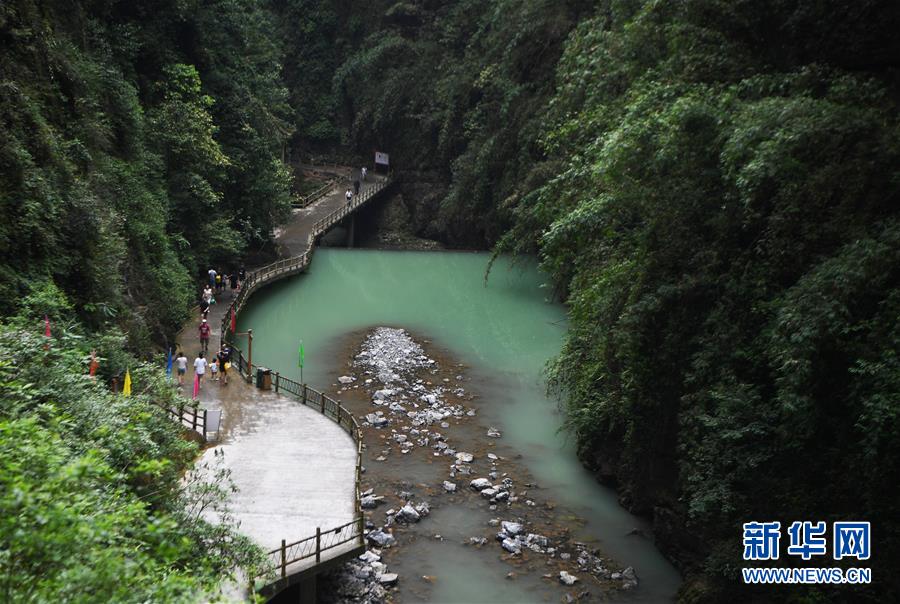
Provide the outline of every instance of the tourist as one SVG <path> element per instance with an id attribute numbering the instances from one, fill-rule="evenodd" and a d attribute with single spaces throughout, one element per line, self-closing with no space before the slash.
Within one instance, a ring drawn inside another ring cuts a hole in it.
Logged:
<path id="1" fill-rule="evenodd" d="M 229 278 L 231 293 L 231 297 L 233 298 L 236 290 L 237 290 L 239 282 L 238 273 L 236 270 L 233 270 L 230 275 Z"/>
<path id="2" fill-rule="evenodd" d="M 216 283 L 216 279 L 217 273 L 214 268 L 210 268 L 208 272 L 209 278 L 209 282 L 210 288 L 214 287 Z"/>
<path id="3" fill-rule="evenodd" d="M 246 272 L 244 267 L 242 266 L 239 271 L 238 275 L 239 279 L 239 287 L 245 280 L 246 276 Z"/>
<path id="4" fill-rule="evenodd" d="M 367 171 L 367 169 L 364 165 L 361 169 L 361 179 L 362 181 L 366 181 Z"/>
<path id="5" fill-rule="evenodd" d="M 358 180 L 354 180 L 354 195 L 358 195 L 359 194 L 360 186 L 360 181 Z"/>
<path id="6" fill-rule="evenodd" d="M 178 378 L 179 385 L 183 387 L 184 378 L 188 361 L 187 357 L 184 354 L 181 350 L 176 357 L 176 363 Z"/>
<path id="7" fill-rule="evenodd" d="M 201 318 L 206 319 L 208 315 L 210 305 L 209 300 L 205 297 L 201 297 L 200 306 Z"/>
<path id="8" fill-rule="evenodd" d="M 213 357 L 212 361 L 209 364 L 211 375 L 211 381 L 219 381 L 218 373 L 219 365 L 217 357 Z"/>
<path id="9" fill-rule="evenodd" d="M 200 351 L 197 357 L 194 362 L 194 369 L 198 384 L 202 382 L 202 379 L 205 373 L 207 365 L 207 361 L 204 357 L 204 352 Z"/>
<path id="10" fill-rule="evenodd" d="M 223 385 L 227 385 L 227 373 L 230 368 L 231 350 L 227 345 L 223 344 L 220 349 L 217 355 L 217 358 L 219 362 L 219 370 L 221 374 Z"/>
<path id="11" fill-rule="evenodd" d="M 353 193 L 351 189 L 347 188 L 345 195 L 347 201 L 347 205 L 350 206 L 352 202 Z"/>
<path id="12" fill-rule="evenodd" d="M 212 286 L 208 285 L 204 287 L 202 295 L 202 299 L 206 301 L 208 306 L 210 304 L 213 297 Z"/>
<path id="13" fill-rule="evenodd" d="M 215 288 L 216 294 L 221 294 L 223 290 L 224 286 L 224 273 L 220 270 L 217 274 L 215 280 Z"/>
<path id="14" fill-rule="evenodd" d="M 207 319 L 203 318 L 199 328 L 199 332 L 201 347 L 202 352 L 208 352 L 208 347 L 211 331 L 211 329 Z"/>

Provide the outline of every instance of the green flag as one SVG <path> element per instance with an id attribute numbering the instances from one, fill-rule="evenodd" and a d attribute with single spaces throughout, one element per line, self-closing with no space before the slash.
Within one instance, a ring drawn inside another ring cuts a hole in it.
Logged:
<path id="1" fill-rule="evenodd" d="M 301 339 L 298 352 L 299 356 L 298 366 L 303 369 L 304 363 L 304 349 L 303 344 Z"/>

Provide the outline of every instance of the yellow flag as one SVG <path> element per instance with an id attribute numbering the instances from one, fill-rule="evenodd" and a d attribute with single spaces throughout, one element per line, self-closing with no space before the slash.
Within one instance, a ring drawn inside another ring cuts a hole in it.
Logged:
<path id="1" fill-rule="evenodd" d="M 131 392 L 131 380 L 130 371 L 126 370 L 123 387 L 122 391 L 124 396 L 130 396 Z"/>

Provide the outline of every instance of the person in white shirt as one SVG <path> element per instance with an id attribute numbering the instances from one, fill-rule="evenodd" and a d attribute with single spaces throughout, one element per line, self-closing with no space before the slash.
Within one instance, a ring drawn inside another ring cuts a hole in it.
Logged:
<path id="1" fill-rule="evenodd" d="M 367 169 L 364 165 L 361 169 L 361 179 L 362 181 L 366 181 L 367 171 Z"/>
<path id="2" fill-rule="evenodd" d="M 201 350 L 194 362 L 195 373 L 198 377 L 198 381 L 202 384 L 202 380 L 204 375 L 206 371 L 207 363 L 206 359 L 204 358 L 204 354 Z"/>
<path id="3" fill-rule="evenodd" d="M 348 188 L 346 191 L 345 195 L 347 202 L 348 207 L 351 203 L 352 201 L 353 194 L 352 190 Z"/>
<path id="4" fill-rule="evenodd" d="M 183 385 L 184 380 L 184 376 L 186 371 L 188 360 L 183 351 L 178 353 L 176 360 L 177 370 L 179 385 Z"/>

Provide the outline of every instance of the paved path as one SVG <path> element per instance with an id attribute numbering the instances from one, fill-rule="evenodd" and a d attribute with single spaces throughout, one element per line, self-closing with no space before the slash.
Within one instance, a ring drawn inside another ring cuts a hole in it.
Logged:
<path id="1" fill-rule="evenodd" d="M 345 193 L 348 187 L 352 189 L 352 181 L 359 178 L 359 171 L 347 169 L 342 172 L 344 179 L 337 182 L 330 193 L 317 202 L 305 208 L 293 210 L 292 220 L 277 231 L 276 241 L 286 256 L 297 256 L 306 250 L 308 236 L 312 231 L 314 223 L 337 209 L 346 205 Z M 384 180 L 383 176 L 368 172 L 367 181 L 361 183 L 360 193 L 373 184 Z"/>
<path id="2" fill-rule="evenodd" d="M 346 431 L 328 418 L 290 398 L 259 390 L 245 382 L 232 370 L 228 384 L 205 380 L 200 395 L 201 406 L 211 410 L 222 410 L 222 422 L 215 448 L 224 452 L 224 460 L 239 491 L 230 498 L 230 506 L 234 516 L 241 524 L 240 530 L 267 551 L 280 547 L 282 538 L 289 543 L 315 534 L 318 526 L 324 531 L 354 520 L 356 445 Z M 310 207 L 295 211 L 292 219 L 279 235 L 279 243 L 292 255 L 302 252 L 313 223 L 344 203 L 345 183 L 338 183 L 332 192 Z M 199 350 L 198 317 L 184 328 L 177 340 L 192 364 Z M 208 320 L 212 328 L 211 348 L 218 344 L 221 319 L 231 300 L 226 292 L 220 302 L 212 307 Z M 194 377 L 190 369 L 185 380 L 185 392 L 189 394 Z M 213 449 L 207 449 L 199 463 L 213 460 Z"/>

